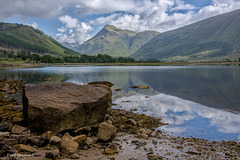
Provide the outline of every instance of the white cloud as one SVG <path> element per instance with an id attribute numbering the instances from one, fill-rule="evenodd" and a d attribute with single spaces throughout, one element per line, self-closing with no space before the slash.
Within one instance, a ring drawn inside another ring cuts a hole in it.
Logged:
<path id="1" fill-rule="evenodd" d="M 70 17 L 72 16 L 64 15 L 66 16 L 61 16 L 59 19 L 59 21 L 63 23 L 64 25 L 65 23 L 65 26 L 67 29 L 74 28 L 78 27 L 78 22 L 79 24 L 78 19 L 74 18 Z"/>
<path id="2" fill-rule="evenodd" d="M 76 43 L 80 44 L 89 39 L 90 37 L 91 39 L 90 32 L 91 32 L 93 28 L 89 25 L 84 22 L 81 22 L 77 19 L 67 15 L 59 17 L 59 21 L 65 26 L 60 27 L 62 28 L 57 28 L 58 32 L 61 32 L 55 36 L 57 36 L 57 40 L 62 43 Z"/>
<path id="3" fill-rule="evenodd" d="M 26 25 L 31 26 L 34 28 L 38 29 L 38 24 L 35 22 L 31 22 L 33 23 L 26 23 Z"/>

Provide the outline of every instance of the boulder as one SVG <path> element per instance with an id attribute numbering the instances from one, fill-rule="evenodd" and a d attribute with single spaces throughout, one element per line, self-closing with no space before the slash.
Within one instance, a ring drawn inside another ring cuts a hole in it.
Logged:
<path id="1" fill-rule="evenodd" d="M 79 145 L 78 143 L 68 138 L 65 138 L 61 140 L 59 146 L 60 151 L 66 154 L 73 154 L 77 152 Z"/>
<path id="2" fill-rule="evenodd" d="M 23 88 L 23 111 L 24 119 L 27 123 L 29 127 L 32 131 L 41 132 L 48 131 L 59 132 L 65 130 L 72 129 L 76 129 L 85 126 L 97 127 L 103 120 L 108 108 L 112 107 L 111 106 L 111 90 L 108 86 L 104 85 L 97 86 L 93 85 L 79 85 L 71 83 L 63 82 L 50 82 L 52 83 L 30 84 L 26 84 Z"/>
<path id="3" fill-rule="evenodd" d="M 99 126 L 98 130 L 98 134 L 97 136 L 98 140 L 106 142 L 111 141 L 114 139 L 116 132 L 117 128 L 116 130 L 116 127 L 106 122 L 102 122 Z"/>

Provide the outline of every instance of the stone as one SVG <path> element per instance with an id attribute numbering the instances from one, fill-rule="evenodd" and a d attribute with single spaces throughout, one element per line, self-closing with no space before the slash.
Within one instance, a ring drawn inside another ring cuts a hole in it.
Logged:
<path id="1" fill-rule="evenodd" d="M 80 135 L 72 138 L 72 140 L 76 142 L 80 145 L 82 145 L 80 146 L 84 145 L 87 140 L 87 136 L 84 134 L 85 135 Z"/>
<path id="2" fill-rule="evenodd" d="M 8 155 L 8 154 L 12 154 L 16 153 L 16 150 L 11 147 L 10 147 L 7 145 L 3 143 L 0 143 L 0 157 L 4 157 Z"/>
<path id="3" fill-rule="evenodd" d="M 91 146 L 94 142 L 94 141 L 91 137 L 87 137 L 86 145 L 87 144 L 89 146 Z"/>
<path id="4" fill-rule="evenodd" d="M 115 91 L 120 91 L 121 89 L 120 88 L 116 88 L 116 89 L 113 90 Z"/>
<path id="5" fill-rule="evenodd" d="M 14 125 L 11 131 L 12 134 L 22 134 L 28 130 L 26 127 L 23 127 L 18 125 Z"/>
<path id="6" fill-rule="evenodd" d="M 17 140 L 19 144 L 26 144 L 29 136 L 27 135 L 12 135 L 9 137 Z"/>
<path id="7" fill-rule="evenodd" d="M 60 143 L 59 142 L 61 141 L 61 138 L 57 136 L 52 136 L 50 139 L 49 143 L 52 145 L 56 145 Z"/>
<path id="8" fill-rule="evenodd" d="M 137 125 L 137 122 L 133 119 L 129 119 L 125 122 L 128 124 L 133 125 Z"/>
<path id="9" fill-rule="evenodd" d="M 50 141 L 50 138 L 53 136 L 53 132 L 52 131 L 48 131 L 44 133 L 43 132 L 42 136 L 47 137 Z"/>
<path id="10" fill-rule="evenodd" d="M 21 105 L 17 105 L 13 107 L 12 110 L 15 111 L 22 110 L 23 108 L 23 106 Z"/>
<path id="11" fill-rule="evenodd" d="M 79 159 L 79 155 L 75 154 L 72 154 L 71 157 L 71 159 Z"/>
<path id="12" fill-rule="evenodd" d="M 79 128 L 73 131 L 74 136 L 75 135 L 78 135 L 87 134 L 92 131 L 92 128 L 89 126 L 86 126 Z"/>
<path id="13" fill-rule="evenodd" d="M 62 139 L 67 138 L 72 139 L 73 138 L 67 131 L 62 137 Z"/>
<path id="14" fill-rule="evenodd" d="M 138 133 L 137 136 L 139 138 L 148 139 L 149 136 L 147 134 L 143 133 Z"/>
<path id="15" fill-rule="evenodd" d="M 33 153 L 37 152 L 37 149 L 31 146 L 22 144 L 16 144 L 18 145 L 14 145 L 13 148 L 14 148 L 19 152 L 24 152 Z"/>
<path id="16" fill-rule="evenodd" d="M 149 89 L 149 86 L 138 86 L 139 89 Z"/>
<path id="17" fill-rule="evenodd" d="M 27 141 L 27 143 L 33 146 L 42 147 L 46 146 L 49 142 L 48 138 L 44 136 L 32 136 L 34 137 L 29 137 Z"/>
<path id="18" fill-rule="evenodd" d="M 5 138 L 1 140 L 1 142 L 9 146 L 13 146 L 19 143 L 18 142 L 16 139 L 14 139 Z"/>
<path id="19" fill-rule="evenodd" d="M 68 138 L 65 138 L 61 140 L 59 144 L 59 147 L 60 151 L 66 154 L 73 154 L 77 152 L 79 145 L 78 143 Z"/>
<path id="20" fill-rule="evenodd" d="M 14 117 L 12 121 L 13 124 L 22 124 L 20 123 L 24 120 L 21 118 Z"/>
<path id="21" fill-rule="evenodd" d="M 106 142 L 111 141 L 114 139 L 116 132 L 117 128 L 116 130 L 116 127 L 106 122 L 102 122 L 99 126 L 98 130 L 98 134 L 97 136 L 98 140 Z"/>
<path id="22" fill-rule="evenodd" d="M 9 137 L 10 133 L 9 135 L 9 132 L 0 132 L 0 137 L 6 138 L 4 137 Z"/>
<path id="23" fill-rule="evenodd" d="M 60 150 L 56 149 L 52 151 L 47 151 L 45 155 L 45 158 L 48 158 L 54 160 L 60 159 L 60 156 L 59 151 Z"/>
<path id="24" fill-rule="evenodd" d="M 107 85 L 108 87 L 112 87 L 114 84 L 110 82 L 106 81 L 93 81 L 95 82 L 91 82 L 87 84 L 98 84 Z"/>
<path id="25" fill-rule="evenodd" d="M 107 109 L 111 107 L 111 90 L 108 86 L 104 85 L 100 86 L 88 85 L 79 85 L 71 83 L 65 82 L 49 82 L 51 83 L 30 84 L 26 84 L 23 88 L 23 110 L 24 120 L 27 122 L 30 129 L 35 132 L 41 132 L 48 131 L 59 132 L 65 130 L 71 129 L 75 129 L 86 126 L 96 127 L 102 122 L 107 111 Z"/>
<path id="26" fill-rule="evenodd" d="M 117 149 L 117 147 L 115 143 L 110 143 L 112 144 L 108 144 L 110 145 L 106 148 L 110 148 L 116 151 Z"/>
<path id="27" fill-rule="evenodd" d="M 107 154 L 110 155 L 116 153 L 116 151 L 115 150 L 110 148 L 106 148 L 105 150 L 104 148 L 103 154 Z"/>

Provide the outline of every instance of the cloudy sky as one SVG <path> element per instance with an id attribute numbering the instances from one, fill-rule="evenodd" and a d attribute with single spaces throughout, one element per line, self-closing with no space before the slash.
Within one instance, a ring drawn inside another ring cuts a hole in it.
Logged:
<path id="1" fill-rule="evenodd" d="M 240 0 L 0 0 L 0 21 L 14 23 L 18 23 L 30 25 L 43 31 L 61 42 L 76 43 L 80 44 L 93 36 L 107 24 L 111 24 L 122 29 L 127 29 L 135 31 L 154 30 L 161 32 L 163 32 L 177 28 L 209 17 L 228 12 L 233 10 L 240 9 Z"/>

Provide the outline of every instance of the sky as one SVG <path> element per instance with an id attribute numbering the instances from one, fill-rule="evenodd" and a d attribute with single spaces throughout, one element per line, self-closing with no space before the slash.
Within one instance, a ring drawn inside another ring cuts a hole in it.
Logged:
<path id="1" fill-rule="evenodd" d="M 85 41 L 91 38 L 105 26 L 105 25 L 110 24 L 122 29 L 132 30 L 138 32 L 149 30 L 153 30 L 161 32 L 165 32 L 214 16 L 232 11 L 240 8 L 240 0 L 0 0 L 0 21 L 2 22 L 26 24 L 41 30 L 46 34 L 54 38 L 62 43 L 82 44 Z"/>

